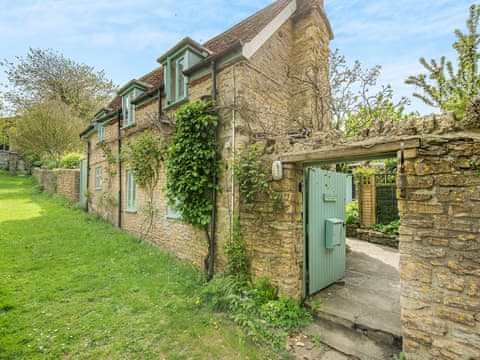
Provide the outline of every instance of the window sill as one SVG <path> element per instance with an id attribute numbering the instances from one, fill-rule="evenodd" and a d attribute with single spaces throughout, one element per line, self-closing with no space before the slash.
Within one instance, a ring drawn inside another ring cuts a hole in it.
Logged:
<path id="1" fill-rule="evenodd" d="M 138 212 L 137 209 L 124 209 L 125 214 L 126 213 L 135 214 Z"/>
<path id="2" fill-rule="evenodd" d="M 94 189 L 95 191 L 99 191 L 102 190 L 102 187 L 95 187 Z"/>
<path id="3" fill-rule="evenodd" d="M 122 127 L 121 129 L 124 130 L 130 129 L 131 128 L 137 125 L 135 124 L 137 123 L 133 123 Z"/>
<path id="4" fill-rule="evenodd" d="M 188 97 L 186 97 L 181 99 L 180 99 L 164 107 L 164 110 L 168 110 L 173 108 L 178 107 L 178 106 L 188 102 L 189 101 Z"/>

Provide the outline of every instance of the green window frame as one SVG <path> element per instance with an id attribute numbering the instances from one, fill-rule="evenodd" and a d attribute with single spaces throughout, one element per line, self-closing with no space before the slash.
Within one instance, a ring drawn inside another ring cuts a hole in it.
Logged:
<path id="1" fill-rule="evenodd" d="M 103 171 L 102 167 L 96 167 L 95 170 L 95 189 L 97 190 L 102 189 L 103 177 Z"/>
<path id="2" fill-rule="evenodd" d="M 98 124 L 98 142 L 100 142 L 104 140 L 105 134 L 105 128 L 103 124 Z"/>
<path id="3" fill-rule="evenodd" d="M 182 217 L 182 216 L 181 212 L 177 210 L 177 207 L 179 203 L 179 200 L 175 200 L 175 205 L 167 205 L 167 208 L 166 217 L 170 219 L 181 219 Z"/>
<path id="4" fill-rule="evenodd" d="M 188 66 L 188 51 L 179 56 L 172 58 L 168 58 L 165 68 L 165 77 L 164 75 L 165 82 L 165 86 L 167 98 L 167 107 L 172 106 L 183 101 L 188 99 L 188 80 L 183 72 Z"/>
<path id="5" fill-rule="evenodd" d="M 135 124 L 135 105 L 131 103 L 135 96 L 135 91 L 133 90 L 128 93 L 122 97 L 122 101 L 123 121 L 123 127 L 127 127 L 132 125 Z"/>
<path id="6" fill-rule="evenodd" d="M 126 211 L 132 212 L 136 212 L 137 211 L 136 206 L 136 186 L 133 172 L 131 170 L 127 170 L 126 175 Z"/>
<path id="7" fill-rule="evenodd" d="M 175 81 L 176 85 L 175 94 L 176 101 L 180 101 L 186 98 L 186 90 L 185 74 L 184 76 L 183 72 L 185 69 L 185 56 L 182 57 L 176 60 L 176 72 Z"/>

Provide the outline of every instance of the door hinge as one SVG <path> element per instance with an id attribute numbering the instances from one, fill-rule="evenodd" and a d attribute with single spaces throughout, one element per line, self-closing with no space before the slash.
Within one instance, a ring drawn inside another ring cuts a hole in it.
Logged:
<path id="1" fill-rule="evenodd" d="M 298 187 L 298 191 L 301 193 L 303 193 L 303 182 L 299 182 Z"/>

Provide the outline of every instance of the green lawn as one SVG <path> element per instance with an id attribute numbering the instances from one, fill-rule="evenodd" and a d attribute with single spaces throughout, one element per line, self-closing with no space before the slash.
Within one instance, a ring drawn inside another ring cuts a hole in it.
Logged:
<path id="1" fill-rule="evenodd" d="M 146 244 L 140 244 L 137 240 L 100 220 L 68 205 L 60 198 L 37 192 L 34 181 L 28 177 L 13 177 L 0 172 L 0 359 L 64 358 L 157 359 L 262 359 L 273 357 L 269 350 L 257 347 L 244 338 L 240 330 L 224 317 L 196 304 L 202 283 L 202 275 L 190 266 Z"/>

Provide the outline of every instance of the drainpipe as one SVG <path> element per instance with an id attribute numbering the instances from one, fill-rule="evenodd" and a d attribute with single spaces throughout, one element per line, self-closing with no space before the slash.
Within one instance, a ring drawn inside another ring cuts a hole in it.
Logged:
<path id="1" fill-rule="evenodd" d="M 213 188 L 212 200 L 213 206 L 212 211 L 211 232 L 210 230 L 209 247 L 208 270 L 208 280 L 212 280 L 214 273 L 215 247 L 216 245 L 216 227 L 217 205 L 217 193 L 216 188 L 218 181 L 216 171 L 214 171 L 213 178 L 214 190 Z M 216 104 L 217 96 L 217 91 L 216 87 L 217 83 L 216 62 L 213 59 L 211 63 L 212 79 L 212 99 L 214 104 Z M 214 164 L 215 169 L 218 158 L 218 151 L 215 152 Z M 215 133 L 215 138 L 216 142 L 218 142 L 218 124 Z"/>
<path id="2" fill-rule="evenodd" d="M 90 173 L 90 165 L 91 147 L 91 143 L 89 139 L 87 142 L 87 167 L 86 165 L 87 172 L 86 185 L 87 191 L 89 191 Z M 86 210 L 88 214 L 89 211 L 89 203 L 91 199 L 88 199 L 87 197 L 86 206 Z"/>
<path id="3" fill-rule="evenodd" d="M 118 173 L 119 181 L 118 204 L 118 227 L 122 229 L 122 171 L 121 150 L 122 148 L 121 129 L 120 121 L 121 117 L 121 110 L 119 110 L 117 114 L 117 123 L 118 145 Z"/>

